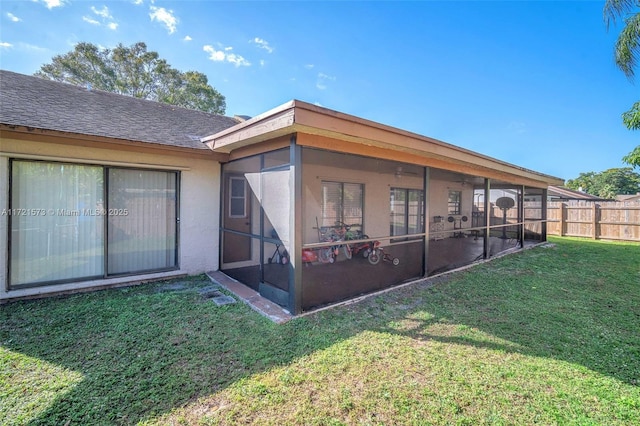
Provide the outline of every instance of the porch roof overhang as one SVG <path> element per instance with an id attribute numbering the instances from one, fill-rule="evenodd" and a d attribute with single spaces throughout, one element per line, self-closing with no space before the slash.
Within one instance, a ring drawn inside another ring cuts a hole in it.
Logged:
<path id="1" fill-rule="evenodd" d="M 297 134 L 296 144 L 305 146 L 321 148 L 420 165 L 433 167 L 495 179 L 499 179 L 507 182 L 540 187 L 564 184 L 563 179 L 537 172 L 508 163 L 435 139 L 297 100 L 292 100 L 269 111 L 202 139 L 205 144 L 214 152 L 230 154 L 237 150 L 260 144 L 286 135 Z"/>

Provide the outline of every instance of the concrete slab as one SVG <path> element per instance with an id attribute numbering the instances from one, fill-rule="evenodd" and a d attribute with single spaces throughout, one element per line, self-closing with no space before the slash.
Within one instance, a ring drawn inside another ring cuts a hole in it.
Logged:
<path id="1" fill-rule="evenodd" d="M 224 305 L 236 303 L 236 301 L 233 297 L 225 295 L 221 295 L 210 299 L 218 306 L 222 306 Z"/>
<path id="2" fill-rule="evenodd" d="M 207 275 L 212 282 L 219 285 L 232 293 L 257 312 L 278 324 L 286 322 L 294 318 L 287 310 L 273 302 L 261 296 L 258 292 L 218 271 L 207 272 Z"/>
<path id="3" fill-rule="evenodd" d="M 222 294 L 220 290 L 222 288 L 218 286 L 219 287 L 209 287 L 199 290 L 199 294 L 204 298 L 211 298 L 223 296 L 223 292 Z"/>
<path id="4" fill-rule="evenodd" d="M 221 286 L 217 284 L 212 284 L 214 285 L 207 286 L 198 290 L 199 294 L 203 295 L 204 294 L 210 293 L 215 291 L 219 291 L 221 288 Z"/>

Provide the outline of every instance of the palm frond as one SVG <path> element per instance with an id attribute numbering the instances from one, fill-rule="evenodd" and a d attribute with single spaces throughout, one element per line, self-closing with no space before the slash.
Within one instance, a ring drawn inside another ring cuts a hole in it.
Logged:
<path id="1" fill-rule="evenodd" d="M 633 12 L 633 10 L 640 7 L 640 0 L 606 0 L 603 10 L 603 17 L 608 30 L 610 23 L 616 24 L 618 18 L 619 19 L 625 20 L 626 16 L 627 15 Z"/>
<path id="2" fill-rule="evenodd" d="M 625 74 L 631 80 L 634 76 L 634 70 L 638 65 L 640 54 L 640 13 L 636 13 L 625 20 L 625 26 L 622 30 L 616 42 L 614 55 L 616 64 Z"/>

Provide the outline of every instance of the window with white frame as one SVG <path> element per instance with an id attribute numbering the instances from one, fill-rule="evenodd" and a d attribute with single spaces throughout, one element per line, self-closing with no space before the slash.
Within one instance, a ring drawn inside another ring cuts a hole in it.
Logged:
<path id="1" fill-rule="evenodd" d="M 340 222 L 352 225 L 362 225 L 363 221 L 363 217 L 364 185 L 353 183 L 322 181 L 321 209 L 322 215 L 320 226 L 333 226 Z"/>
<path id="2" fill-rule="evenodd" d="M 229 218 L 243 218 L 247 216 L 246 207 L 246 198 L 247 194 L 246 187 L 246 179 L 243 177 L 229 177 L 229 195 L 230 199 L 229 206 Z"/>
<path id="3" fill-rule="evenodd" d="M 390 195 L 390 235 L 393 236 L 416 234 L 424 232 L 423 229 L 423 210 L 424 206 L 423 201 L 423 191 L 417 189 L 391 188 Z"/>
<path id="4" fill-rule="evenodd" d="M 448 215 L 461 215 L 461 191 L 454 190 L 450 190 L 448 194 Z"/>

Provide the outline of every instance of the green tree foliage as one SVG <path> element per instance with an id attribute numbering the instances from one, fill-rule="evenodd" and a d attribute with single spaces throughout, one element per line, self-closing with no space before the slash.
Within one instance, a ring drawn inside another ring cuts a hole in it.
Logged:
<path id="1" fill-rule="evenodd" d="M 640 100 L 634 104 L 630 110 L 622 114 L 624 124 L 631 130 L 636 130 L 640 129 Z"/>
<path id="2" fill-rule="evenodd" d="M 608 28 L 611 23 L 616 23 L 618 19 L 624 21 L 624 26 L 619 35 L 615 45 L 614 55 L 616 64 L 630 80 L 633 80 L 640 56 L 640 0 L 606 0 L 604 8 L 604 18 Z M 628 129 L 632 130 L 636 130 L 640 129 L 640 101 L 634 104 L 629 111 L 625 112 L 622 116 L 623 122 Z M 640 145 L 633 150 L 633 151 L 623 158 L 624 162 L 632 166 L 640 168 Z"/>
<path id="3" fill-rule="evenodd" d="M 128 47 L 121 44 L 112 49 L 101 48 L 91 43 L 82 42 L 77 44 L 73 51 L 53 57 L 52 62 L 44 65 L 35 75 L 42 78 L 79 85 L 89 85 L 97 89 L 162 102 L 191 109 L 220 114 L 224 114 L 226 106 L 225 97 L 209 84 L 206 75 L 195 71 L 182 72 L 170 66 L 166 60 L 160 58 L 158 52 L 148 51 L 145 43 L 139 42 Z"/>
<path id="4" fill-rule="evenodd" d="M 630 153 L 627 156 L 623 157 L 623 161 L 628 164 L 636 166 L 640 164 L 640 145 L 639 145 Z"/>
<path id="5" fill-rule="evenodd" d="M 571 189 L 578 190 L 580 189 L 585 192 L 592 195 L 604 198 L 613 198 L 617 195 L 624 194 L 635 194 L 640 192 L 640 173 L 634 172 L 630 166 L 625 168 L 614 168 L 598 173 L 593 172 L 581 173 L 577 178 L 568 180 L 566 186 Z"/>

